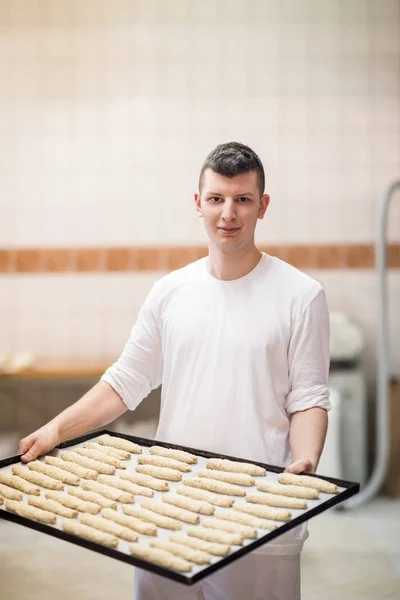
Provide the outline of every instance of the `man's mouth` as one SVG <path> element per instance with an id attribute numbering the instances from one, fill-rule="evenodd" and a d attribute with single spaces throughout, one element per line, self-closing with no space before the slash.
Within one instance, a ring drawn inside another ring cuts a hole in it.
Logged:
<path id="1" fill-rule="evenodd" d="M 241 228 L 237 227 L 219 227 L 220 230 L 227 232 L 232 232 L 237 231 Z"/>

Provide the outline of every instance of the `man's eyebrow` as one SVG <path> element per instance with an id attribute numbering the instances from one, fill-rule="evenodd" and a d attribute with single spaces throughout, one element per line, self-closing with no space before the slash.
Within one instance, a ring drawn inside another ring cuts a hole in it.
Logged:
<path id="1" fill-rule="evenodd" d="M 249 192 L 244 192 L 246 193 L 240 193 L 235 196 L 236 197 L 254 197 L 254 194 L 253 194 Z M 223 197 L 223 194 L 215 192 L 210 191 L 205 195 L 210 196 Z"/>

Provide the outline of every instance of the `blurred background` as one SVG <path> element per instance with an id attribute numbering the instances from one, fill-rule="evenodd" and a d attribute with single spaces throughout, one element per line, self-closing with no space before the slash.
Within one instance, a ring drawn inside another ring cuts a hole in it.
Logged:
<path id="1" fill-rule="evenodd" d="M 17 453 L 17 441 L 79 398 L 120 354 L 142 303 L 155 280 L 207 253 L 207 238 L 193 205 L 200 168 L 208 152 L 221 142 L 236 140 L 251 146 L 263 160 L 271 206 L 256 232 L 259 247 L 305 271 L 325 285 L 331 316 L 331 424 L 319 473 L 366 484 L 375 460 L 377 345 L 381 293 L 374 250 L 379 236 L 379 200 L 389 185 L 400 178 L 400 4 L 399 0 L 41 0 L 0 0 L 0 458 Z M 400 305 L 400 192 L 390 205 L 386 237 L 390 344 L 388 361 L 391 441 L 387 474 L 379 496 L 358 508 L 329 512 L 310 522 L 311 535 L 303 553 L 303 598 L 394 599 L 400 596 L 400 384 L 400 322 L 396 310 Z M 70 598 L 132 597 L 132 567 L 0 520 L 0 599 Z M 159 407 L 159 390 L 155 390 L 136 410 L 113 423 L 114 430 L 151 437 L 155 431 Z"/>

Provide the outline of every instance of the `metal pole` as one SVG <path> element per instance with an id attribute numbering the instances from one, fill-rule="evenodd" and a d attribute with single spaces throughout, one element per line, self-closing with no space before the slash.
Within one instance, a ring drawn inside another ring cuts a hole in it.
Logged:
<path id="1" fill-rule="evenodd" d="M 376 410 L 376 457 L 374 467 L 370 478 L 360 492 L 342 505 L 346 509 L 358 506 L 375 496 L 379 491 L 386 475 L 390 442 L 389 417 L 389 381 L 388 350 L 389 346 L 388 331 L 388 302 L 386 261 L 388 208 L 393 195 L 396 189 L 400 189 L 400 179 L 388 186 L 381 199 L 379 206 L 379 233 L 375 247 L 376 266 L 378 271 L 380 299 L 379 314 L 379 323 L 377 341 L 377 387 Z"/>

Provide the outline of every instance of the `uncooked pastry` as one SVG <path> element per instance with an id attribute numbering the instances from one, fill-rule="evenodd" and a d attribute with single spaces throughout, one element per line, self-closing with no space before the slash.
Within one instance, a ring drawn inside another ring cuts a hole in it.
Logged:
<path id="1" fill-rule="evenodd" d="M 114 475 L 116 470 L 115 467 L 92 459 L 81 455 L 75 452 L 71 451 L 62 451 L 60 455 L 62 459 L 67 461 L 76 463 L 82 467 L 91 469 L 100 473 L 110 475 Z"/>
<path id="2" fill-rule="evenodd" d="M 49 499 L 54 500 L 67 507 L 68 508 L 74 509 L 80 512 L 86 512 L 92 514 L 98 514 L 102 508 L 97 504 L 96 504 L 82 500 L 67 493 L 54 491 L 50 491 L 45 493 L 45 497 Z"/>
<path id="3" fill-rule="evenodd" d="M 140 446 L 132 442 L 125 439 L 106 434 L 101 436 L 97 440 L 99 444 L 112 447 L 121 450 L 136 454 L 141 454 L 142 450 Z"/>
<path id="4" fill-rule="evenodd" d="M 188 486 L 182 486 L 176 489 L 176 491 L 179 494 L 196 500 L 205 501 L 213 505 L 224 507 L 232 507 L 234 500 L 232 497 L 212 493 L 205 490 L 193 488 Z"/>
<path id="5" fill-rule="evenodd" d="M 105 497 L 112 500 L 123 503 L 134 503 L 135 499 L 133 495 L 113 487 L 93 481 L 82 481 L 81 486 L 84 490 L 96 492 Z"/>
<path id="6" fill-rule="evenodd" d="M 115 536 L 126 541 L 130 542 L 134 542 L 139 539 L 137 534 L 133 530 L 123 526 L 111 520 L 102 517 L 85 514 L 80 515 L 80 522 L 84 524 L 104 532 Z"/>
<path id="7" fill-rule="evenodd" d="M 118 539 L 114 536 L 104 532 L 102 532 L 94 528 L 77 522 L 73 520 L 63 519 L 62 524 L 63 530 L 67 532 L 97 543 L 108 546 L 114 548 L 118 546 Z"/>
<path id="8" fill-rule="evenodd" d="M 170 517 L 188 523 L 196 525 L 199 523 L 200 519 L 199 515 L 190 511 L 180 508 L 176 507 L 164 502 L 159 502 L 155 500 L 151 500 L 145 499 L 140 502 L 142 507 L 157 513 L 161 515 Z"/>
<path id="9" fill-rule="evenodd" d="M 178 470 L 182 472 L 190 472 L 191 468 L 189 464 L 183 462 L 172 458 L 168 458 L 163 456 L 153 455 L 142 455 L 138 457 L 138 464 L 147 464 L 159 467 L 164 467 Z"/>
<path id="10" fill-rule="evenodd" d="M 214 480 L 202 478 L 196 478 L 184 480 L 184 485 L 208 491 L 217 494 L 221 494 L 233 496 L 245 496 L 245 492 L 243 488 L 239 486 Z"/>
<path id="11" fill-rule="evenodd" d="M 130 552 L 136 557 L 140 558 L 169 569 L 181 572 L 187 572 L 192 569 L 192 565 L 187 561 L 174 555 L 174 554 L 158 548 L 153 548 L 137 544 L 130 544 L 129 547 Z"/>
<path id="12" fill-rule="evenodd" d="M 17 464 L 12 466 L 12 470 L 15 475 L 21 477 L 29 482 L 49 489 L 62 491 L 64 487 L 63 483 L 53 478 L 38 472 L 33 471 L 33 472 L 19 464 Z"/>
<path id="13" fill-rule="evenodd" d="M 169 517 L 163 516 L 139 506 L 134 506 L 124 507 L 124 511 L 127 515 L 136 517 L 141 520 L 149 522 L 166 529 L 177 530 L 182 530 L 182 524 L 177 520 Z"/>
<path id="14" fill-rule="evenodd" d="M 280 473 L 278 476 L 278 481 L 283 484 L 293 485 L 297 485 L 310 488 L 316 489 L 320 492 L 331 494 L 337 494 L 339 491 L 339 487 L 332 483 L 319 478 L 304 475 L 300 475 L 289 473 Z"/>
<path id="15" fill-rule="evenodd" d="M 174 542 L 187 546 L 191 548 L 201 550 L 210 554 L 217 556 L 225 556 L 229 554 L 230 550 L 230 546 L 225 544 L 215 543 L 206 541 L 202 539 L 197 538 L 188 536 L 183 534 L 172 534 L 169 539 Z"/>
<path id="16" fill-rule="evenodd" d="M 276 494 L 270 494 L 263 492 L 254 492 L 252 493 L 247 493 L 246 498 L 247 502 L 259 504 L 267 505 L 275 507 L 281 507 L 299 509 L 307 509 L 307 503 L 305 499 L 292 498 L 287 496 L 283 496 Z"/>
<path id="17" fill-rule="evenodd" d="M 146 465 L 138 465 L 136 468 L 136 472 L 142 474 L 148 475 L 161 480 L 171 481 L 178 482 L 182 480 L 182 474 L 179 470 L 164 467 L 160 467 L 144 464 Z"/>
<path id="18" fill-rule="evenodd" d="M 215 507 L 209 503 L 201 500 L 197 500 L 174 493 L 169 492 L 163 495 L 163 501 L 183 509 L 205 515 L 213 515 L 215 511 Z"/>
<path id="19" fill-rule="evenodd" d="M 167 481 L 162 481 L 151 476 L 138 473 L 126 472 L 120 472 L 120 478 L 134 483 L 143 487 L 147 487 L 154 490 L 159 491 L 169 491 L 169 485 Z"/>
<path id="20" fill-rule="evenodd" d="M 78 486 L 80 481 L 78 477 L 69 472 L 58 467 L 49 465 L 39 460 L 36 460 L 28 463 L 28 468 L 53 478 L 62 482 L 69 485 Z"/>
<path id="21" fill-rule="evenodd" d="M 210 469 L 203 469 L 198 472 L 197 475 L 199 477 L 211 479 L 233 484 L 238 485 L 251 487 L 255 485 L 255 479 L 249 475 L 244 473 L 235 473 L 223 471 L 219 471 Z"/>
<path id="22" fill-rule="evenodd" d="M 29 496 L 28 499 L 28 504 L 40 509 L 59 515 L 63 517 L 72 518 L 76 518 L 78 515 L 78 511 L 70 508 L 65 507 L 64 505 L 52 499 L 47 499 L 43 497 Z"/>
<path id="23" fill-rule="evenodd" d="M 185 451 L 174 449 L 166 448 L 158 446 L 153 446 L 149 448 L 150 454 L 167 457 L 168 458 L 172 458 L 184 462 L 188 464 L 195 464 L 199 461 L 196 456 Z"/>
<path id="24" fill-rule="evenodd" d="M 121 508 L 125 514 L 121 514 L 117 512 L 113 511 L 109 509 L 103 509 L 102 514 L 104 517 L 122 525 L 130 528 L 139 533 L 147 535 L 156 536 L 157 534 L 157 527 L 152 523 L 146 522 L 148 521 L 143 521 L 135 517 L 131 516 L 126 512 L 131 507 L 125 505 Z"/>
<path id="25" fill-rule="evenodd" d="M 56 522 L 56 515 L 47 511 L 28 505 L 18 501 L 6 500 L 5 505 L 6 509 L 22 517 L 48 524 L 54 525 Z"/>
<path id="26" fill-rule="evenodd" d="M 81 467 L 75 463 L 69 461 L 65 461 L 58 457 L 49 456 L 45 456 L 45 463 L 54 466 L 56 466 L 69 472 L 75 475 L 79 478 L 89 479 L 96 480 L 98 477 L 98 472 L 94 470 Z"/>
<path id="27" fill-rule="evenodd" d="M 244 473 L 255 477 L 262 476 L 266 476 L 266 469 L 257 465 L 242 462 L 238 462 L 225 459 L 208 459 L 206 466 L 209 469 L 213 469 L 231 472 Z"/>
<path id="28" fill-rule="evenodd" d="M 231 533 L 225 532 L 221 530 L 204 528 L 200 526 L 190 526 L 186 529 L 188 535 L 194 537 L 202 539 L 206 541 L 213 542 L 230 545 L 243 545 L 243 535 L 239 533 Z"/>

